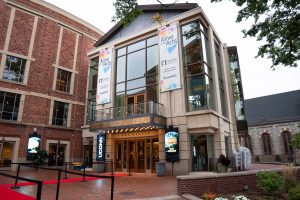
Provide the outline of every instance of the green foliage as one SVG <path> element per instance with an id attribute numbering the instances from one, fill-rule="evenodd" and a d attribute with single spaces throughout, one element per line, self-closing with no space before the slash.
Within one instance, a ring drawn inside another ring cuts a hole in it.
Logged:
<path id="1" fill-rule="evenodd" d="M 274 172 L 260 172 L 256 174 L 257 178 L 257 187 L 263 192 L 267 194 L 274 195 L 279 193 L 282 192 L 284 186 L 284 182 L 283 177 L 278 174 Z"/>
<path id="2" fill-rule="evenodd" d="M 46 150 L 42 149 L 41 149 L 38 147 L 36 148 L 37 152 L 37 156 L 35 160 L 35 161 L 38 166 L 42 166 L 45 165 L 45 162 L 48 157 L 48 154 Z"/>
<path id="3" fill-rule="evenodd" d="M 297 182 L 296 176 L 297 172 L 297 170 L 292 166 L 294 165 L 288 165 L 283 167 L 282 175 L 284 179 L 285 190 L 287 193 L 289 189 L 296 186 Z"/>
<path id="4" fill-rule="evenodd" d="M 292 200 L 299 200 L 300 198 L 300 185 L 295 186 L 297 187 L 290 188 L 288 192 L 289 196 L 289 199 Z"/>
<path id="5" fill-rule="evenodd" d="M 257 56 L 263 57 L 266 55 L 272 59 L 272 67 L 280 64 L 287 66 L 298 67 L 296 62 L 300 60 L 300 5 L 300 0 L 262 0 L 256 1 L 236 0 L 232 0 L 237 6 L 241 7 L 237 17 L 236 22 L 240 22 L 247 19 L 252 18 L 254 19 L 254 24 L 247 30 L 243 30 L 244 36 L 256 37 L 258 41 L 265 42 L 259 49 Z M 213 2 L 219 2 L 223 0 L 210 0 Z"/>
<path id="6" fill-rule="evenodd" d="M 255 161 L 256 162 L 260 162 L 260 157 L 257 155 L 256 154 Z"/>
<path id="7" fill-rule="evenodd" d="M 227 167 L 230 165 L 231 161 L 226 157 L 222 154 L 220 154 L 218 161 L 220 163 L 224 166 Z"/>
<path id="8" fill-rule="evenodd" d="M 275 161 L 278 162 L 282 162 L 282 160 L 280 156 L 281 155 L 275 155 Z"/>
<path id="9" fill-rule="evenodd" d="M 115 22 L 121 21 L 122 24 L 126 26 L 131 22 L 139 15 L 142 13 L 142 10 L 138 7 L 137 0 L 116 0 L 115 4 L 114 2 L 113 4 L 116 10 L 115 16 L 112 17 L 112 21 Z"/>
<path id="10" fill-rule="evenodd" d="M 291 143 L 293 147 L 294 148 L 298 150 L 300 150 L 300 132 L 298 132 L 294 134 L 293 133 Z"/>

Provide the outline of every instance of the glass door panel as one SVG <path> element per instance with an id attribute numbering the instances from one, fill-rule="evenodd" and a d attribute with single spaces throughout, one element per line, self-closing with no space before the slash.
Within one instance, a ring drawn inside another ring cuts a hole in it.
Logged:
<path id="1" fill-rule="evenodd" d="M 150 170 L 151 162 L 151 141 L 152 140 L 148 139 L 146 141 L 146 169 L 149 170 Z"/>
<path id="2" fill-rule="evenodd" d="M 64 165 L 65 157 L 65 150 L 66 144 L 60 144 L 58 145 L 57 156 L 57 166 L 62 166 Z"/>
<path id="3" fill-rule="evenodd" d="M 138 95 L 136 96 L 137 104 L 136 113 L 140 114 L 144 114 L 145 112 L 145 95 L 143 94 Z"/>
<path id="4" fill-rule="evenodd" d="M 137 156 L 138 154 L 137 159 L 138 159 L 137 168 L 138 172 L 145 172 L 145 141 L 137 141 Z"/>
<path id="5" fill-rule="evenodd" d="M 127 97 L 127 103 L 126 101 L 127 107 L 127 115 L 129 116 L 134 114 L 134 105 L 135 101 L 134 100 L 134 96 L 129 96 L 131 97 Z"/>
<path id="6" fill-rule="evenodd" d="M 13 142 L 1 141 L 0 148 L 0 168 L 3 167 L 10 167 L 11 165 L 13 154 L 14 149 L 14 145 L 15 143 Z"/>
<path id="7" fill-rule="evenodd" d="M 152 172 L 155 172 L 156 170 L 156 162 L 159 162 L 159 144 L 158 139 L 152 139 Z"/>
<path id="8" fill-rule="evenodd" d="M 115 164 L 116 164 L 115 169 L 117 171 L 121 171 L 122 165 L 122 143 L 121 141 L 117 141 L 116 144 L 116 149 Z"/>
<path id="9" fill-rule="evenodd" d="M 129 164 L 130 170 L 134 171 L 136 169 L 135 164 L 135 142 L 133 141 L 129 141 L 128 146 L 129 144 L 128 150 L 129 148 Z"/>
<path id="10" fill-rule="evenodd" d="M 206 135 L 201 135 L 203 136 L 192 136 L 192 154 L 193 152 L 192 158 L 193 156 L 192 165 L 193 171 L 207 171 L 208 169 L 208 163 L 207 148 L 207 144 Z"/>
<path id="11" fill-rule="evenodd" d="M 51 143 L 49 144 L 48 159 L 48 166 L 54 166 L 56 165 L 57 155 L 57 144 Z"/>
<path id="12" fill-rule="evenodd" d="M 66 144 L 64 144 L 50 143 L 49 145 L 48 162 L 48 166 L 63 166 L 65 161 L 65 154 Z"/>

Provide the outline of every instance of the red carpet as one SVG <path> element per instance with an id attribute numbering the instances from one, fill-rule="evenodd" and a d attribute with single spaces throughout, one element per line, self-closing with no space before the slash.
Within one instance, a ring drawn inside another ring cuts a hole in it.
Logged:
<path id="1" fill-rule="evenodd" d="M 6 187 L 0 185 L 0 200 L 35 200 L 35 198 L 28 196 L 25 195 L 17 192 Z"/>

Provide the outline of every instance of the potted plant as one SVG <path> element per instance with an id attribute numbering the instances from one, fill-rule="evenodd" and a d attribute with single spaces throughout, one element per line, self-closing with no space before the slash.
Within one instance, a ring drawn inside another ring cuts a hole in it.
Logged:
<path id="1" fill-rule="evenodd" d="M 228 171 L 228 168 L 231 162 L 229 159 L 222 154 L 220 154 L 218 161 L 218 172 L 219 172 L 223 173 Z"/>
<path id="2" fill-rule="evenodd" d="M 42 149 L 41 150 L 38 146 L 36 149 L 37 153 L 36 157 L 35 162 L 37 166 L 41 166 L 45 165 L 46 159 L 48 158 L 48 154 L 46 150 Z"/>

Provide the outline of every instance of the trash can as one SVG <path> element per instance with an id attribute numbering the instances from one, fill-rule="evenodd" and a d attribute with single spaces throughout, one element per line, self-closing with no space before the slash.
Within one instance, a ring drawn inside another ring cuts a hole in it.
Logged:
<path id="1" fill-rule="evenodd" d="M 157 176 L 165 176 L 165 170 L 166 166 L 164 162 L 156 162 L 156 172 Z"/>
<path id="2" fill-rule="evenodd" d="M 95 171 L 99 173 L 106 171 L 105 170 L 105 163 L 96 163 L 98 164 L 94 164 L 95 168 Z"/>

